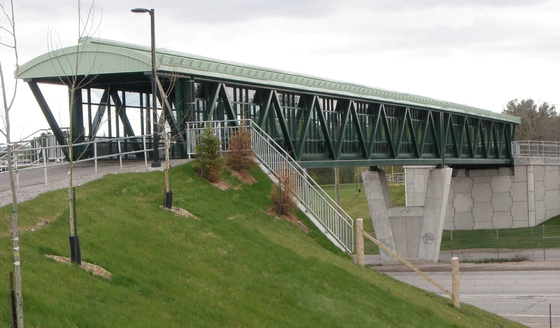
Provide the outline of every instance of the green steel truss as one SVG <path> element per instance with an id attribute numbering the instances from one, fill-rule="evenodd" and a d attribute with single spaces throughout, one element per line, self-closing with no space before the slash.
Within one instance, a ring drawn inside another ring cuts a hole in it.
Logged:
<path id="1" fill-rule="evenodd" d="M 426 165 L 471 167 L 512 166 L 511 145 L 519 118 L 482 109 L 420 96 L 230 62 L 159 49 L 157 53 L 157 68 L 162 90 L 168 95 L 168 103 L 159 96 L 159 124 L 153 124 L 151 109 L 151 53 L 150 48 L 108 40 L 83 38 L 78 45 L 58 50 L 40 56 L 21 66 L 18 77 L 28 83 L 59 144 L 63 145 L 67 142 L 40 90 L 39 83 L 60 84 L 65 80 L 62 72 L 74 73 L 86 83 L 84 89 L 77 90 L 71 116 L 75 141 L 153 134 L 154 129 L 161 130 L 163 116 L 175 138 L 175 156 L 185 156 L 186 122 L 220 120 L 252 119 L 305 167 L 367 166 L 390 165 Z M 75 56 L 81 57 L 79 68 L 67 67 Z M 139 140 L 128 146 L 136 149 L 143 146 Z M 109 140 L 106 151 L 110 154 L 113 146 Z M 152 148 L 151 140 L 147 140 L 147 147 Z"/>
<path id="2" fill-rule="evenodd" d="M 368 166 L 391 165 L 429 165 L 463 167 L 512 166 L 510 145 L 513 139 L 517 123 L 468 114 L 394 103 L 343 97 L 292 90 L 234 84 L 227 81 L 216 82 L 190 77 L 172 81 L 162 77 L 163 83 L 169 94 L 169 101 L 165 106 L 167 124 L 177 140 L 177 156 L 185 156 L 185 122 L 199 121 L 252 119 L 273 138 L 304 167 Z M 145 91 L 141 88 L 132 90 L 124 85 L 94 86 L 80 90 L 76 99 L 81 102 L 74 107 L 74 126 L 83 127 L 74 133 L 81 139 L 93 140 L 97 137 L 102 121 L 109 124 L 108 134 L 102 137 L 135 136 L 135 130 L 129 118 L 131 112 L 141 117 L 139 130 L 140 134 L 149 134 L 151 130 L 149 83 L 145 83 Z M 40 91 L 36 83 L 29 82 L 38 100 L 42 100 Z M 41 108 L 48 119 L 50 111 L 46 102 L 40 101 Z M 51 127 L 59 139 L 64 142 L 54 121 Z M 98 101 L 93 101 L 95 90 L 100 95 Z M 142 145 L 138 143 L 130 146 L 137 150 Z M 84 125 L 84 117 L 89 119 Z"/>
<path id="3" fill-rule="evenodd" d="M 182 117 L 190 117 L 197 121 L 216 120 L 252 119 L 281 145 L 304 167 L 365 166 L 390 165 L 442 165 L 471 167 L 476 166 L 496 166 L 511 165 L 511 148 L 516 124 L 463 113 L 444 112 L 439 110 L 366 100 L 353 99 L 303 92 L 235 85 L 224 82 L 198 81 L 193 79 L 188 82 L 194 84 L 197 93 L 193 112 L 182 113 Z"/>

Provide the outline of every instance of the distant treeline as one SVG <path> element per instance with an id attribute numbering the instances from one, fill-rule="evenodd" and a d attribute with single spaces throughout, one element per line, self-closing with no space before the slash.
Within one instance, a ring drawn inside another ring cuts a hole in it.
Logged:
<path id="1" fill-rule="evenodd" d="M 560 118 L 557 113 L 555 106 L 547 102 L 537 103 L 531 99 L 526 99 L 519 101 L 515 99 L 508 102 L 501 113 L 517 116 L 521 118 L 521 124 L 517 128 L 515 134 L 515 140 L 528 140 L 551 141 L 560 141 Z"/>

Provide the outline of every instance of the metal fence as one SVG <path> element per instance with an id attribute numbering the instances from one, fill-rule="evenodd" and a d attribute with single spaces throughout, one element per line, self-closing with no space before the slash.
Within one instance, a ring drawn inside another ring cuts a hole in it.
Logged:
<path id="1" fill-rule="evenodd" d="M 399 173 L 390 173 L 386 174 L 386 178 L 389 185 L 401 185 L 405 184 L 405 173 L 403 172 Z"/>
<path id="2" fill-rule="evenodd" d="M 444 230 L 442 238 L 440 258 L 444 260 L 448 256 L 450 257 L 457 256 L 463 261 L 483 262 L 488 261 L 517 260 L 560 260 L 560 225 L 544 225 L 527 228 L 501 229 L 477 230 Z"/>
<path id="3" fill-rule="evenodd" d="M 258 160 L 277 178 L 281 175 L 287 176 L 294 195 L 299 201 L 317 220 L 324 233 L 332 238 L 344 249 L 351 254 L 354 250 L 354 221 L 307 173 L 302 167 L 285 152 L 281 146 L 270 137 L 256 124 L 250 120 L 241 121 L 221 121 L 195 122 L 187 124 L 187 138 L 188 142 L 187 149 L 190 154 L 194 154 L 197 137 L 203 131 L 206 126 L 210 126 L 221 143 L 222 150 L 227 153 L 228 140 L 240 129 L 247 129 L 251 131 L 253 150 Z"/>
<path id="4" fill-rule="evenodd" d="M 521 157 L 525 156 L 530 157 L 560 157 L 560 143 L 556 142 L 548 141 L 529 141 L 526 140 L 522 141 L 515 141 L 511 144 L 513 156 Z"/>
<path id="5" fill-rule="evenodd" d="M 147 139 L 152 138 L 151 134 L 142 136 L 125 137 L 108 139 L 97 139 L 90 142 L 78 143 L 73 144 L 73 146 L 86 152 L 92 151 L 94 156 L 74 161 L 74 163 L 94 162 L 94 174 L 98 176 L 98 160 L 109 159 L 118 160 L 122 171 L 122 159 L 137 158 L 143 158 L 146 166 L 147 164 L 147 154 L 152 149 L 146 149 L 146 145 Z M 30 143 L 17 143 L 12 151 L 12 158 L 16 176 L 16 187 L 19 187 L 19 175 L 21 171 L 38 170 L 43 170 L 44 174 L 44 183 L 48 185 L 48 168 L 69 164 L 61 158 L 54 159 L 48 154 L 62 154 L 68 151 L 68 146 L 38 144 L 35 146 Z M 6 163 L 7 168 L 7 153 L 0 158 L 0 163 Z M 7 174 L 6 169 L 0 174 Z M 159 150 L 163 149 L 163 145 L 160 145 Z M 137 145 L 140 147 L 133 147 Z"/>

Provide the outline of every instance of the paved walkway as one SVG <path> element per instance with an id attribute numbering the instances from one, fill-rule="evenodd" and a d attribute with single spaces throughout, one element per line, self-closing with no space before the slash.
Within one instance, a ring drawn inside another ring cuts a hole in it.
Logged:
<path id="1" fill-rule="evenodd" d="M 69 163 L 61 163 L 61 164 L 49 166 L 45 169 L 41 167 L 29 168 L 23 169 L 18 172 L 19 187 L 21 188 L 33 186 L 49 184 L 49 183 L 68 179 Z M 113 173 L 143 170 L 147 171 L 156 169 L 163 170 L 163 165 L 159 168 L 151 168 L 151 161 L 148 161 L 148 167 L 143 160 L 122 160 L 122 171 L 119 160 L 99 160 L 97 163 L 97 176 L 100 177 L 108 173 Z M 94 161 L 76 163 L 74 167 L 73 174 L 74 178 L 88 177 L 95 176 L 96 167 Z M 10 189 L 9 175 L 4 171 L 0 176 L 0 192 L 6 191 Z M 178 165 L 188 161 L 179 159 L 171 161 L 171 165 Z"/>

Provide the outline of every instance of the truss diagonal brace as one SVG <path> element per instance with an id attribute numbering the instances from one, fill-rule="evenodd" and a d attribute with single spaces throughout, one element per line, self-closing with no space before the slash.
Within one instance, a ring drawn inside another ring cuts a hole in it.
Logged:
<path id="1" fill-rule="evenodd" d="M 60 128 L 53 115 L 43 95 L 36 82 L 32 81 L 28 81 L 28 84 L 40 107 L 59 145 L 64 146 L 68 145 Z M 68 149 L 65 146 L 62 150 L 67 160 L 69 161 Z"/>

